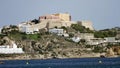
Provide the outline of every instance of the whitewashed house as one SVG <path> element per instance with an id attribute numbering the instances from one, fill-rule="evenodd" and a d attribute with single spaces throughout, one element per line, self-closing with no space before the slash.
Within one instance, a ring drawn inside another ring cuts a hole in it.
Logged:
<path id="1" fill-rule="evenodd" d="M 19 53 L 23 53 L 25 52 L 21 49 L 23 48 L 17 48 L 17 46 L 12 40 L 11 44 L 12 42 L 12 47 L 9 45 L 1 45 L 0 48 L 0 54 L 10 54 Z"/>
<path id="2" fill-rule="evenodd" d="M 64 30 L 63 29 L 59 29 L 53 28 L 54 29 L 49 29 L 49 32 L 52 33 L 59 34 L 63 34 L 64 32 Z"/>
<path id="3" fill-rule="evenodd" d="M 31 26 L 33 25 L 27 24 L 21 24 L 23 25 L 19 25 L 19 29 L 21 32 L 25 32 L 27 34 L 34 34 L 34 33 L 39 31 L 40 30 L 36 27 Z"/>
<path id="4" fill-rule="evenodd" d="M 82 39 L 85 39 L 86 41 L 90 41 L 90 39 L 94 39 L 94 34 L 92 33 L 79 33 L 76 35 Z"/>
<path id="5" fill-rule="evenodd" d="M 116 37 L 118 39 L 120 39 L 120 31 L 118 31 Z"/>
<path id="6" fill-rule="evenodd" d="M 27 25 L 24 25 L 22 28 L 22 32 L 25 32 L 27 34 L 33 34 L 33 28 L 32 30 L 31 26 Z"/>
<path id="7" fill-rule="evenodd" d="M 110 43 L 116 42 L 115 37 L 107 37 L 105 38 L 104 38 L 106 42 L 112 42 Z"/>
<path id="8" fill-rule="evenodd" d="M 69 37 L 69 35 L 63 30 L 65 29 L 60 29 L 52 28 L 54 29 L 49 29 L 50 34 L 51 33 L 54 33 L 58 35 L 59 36 Z"/>
<path id="9" fill-rule="evenodd" d="M 69 37 L 69 34 L 65 33 L 62 35 L 65 37 Z"/>
<path id="10" fill-rule="evenodd" d="M 87 44 L 90 45 L 96 45 L 101 44 L 106 42 L 105 39 L 99 38 L 93 38 L 95 39 L 91 39 L 90 41 L 87 41 Z"/>
<path id="11" fill-rule="evenodd" d="M 72 41 L 77 42 L 81 41 L 80 40 L 80 37 L 76 36 L 72 38 Z"/>

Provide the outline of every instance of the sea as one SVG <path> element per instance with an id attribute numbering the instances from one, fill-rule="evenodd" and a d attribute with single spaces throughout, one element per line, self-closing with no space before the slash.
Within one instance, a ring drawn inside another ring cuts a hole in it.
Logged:
<path id="1" fill-rule="evenodd" d="M 120 57 L 116 57 L 118 58 L 77 58 L 63 59 L 47 59 L 39 60 L 40 59 L 36 60 L 38 59 L 28 60 L 4 60 L 0 61 L 1 62 L 0 67 L 1 68 L 120 68 Z"/>

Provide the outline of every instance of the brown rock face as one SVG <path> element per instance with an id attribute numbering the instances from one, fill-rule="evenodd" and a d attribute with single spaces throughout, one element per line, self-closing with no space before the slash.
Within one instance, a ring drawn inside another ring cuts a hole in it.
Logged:
<path id="1" fill-rule="evenodd" d="M 106 56 L 109 57 L 114 56 L 114 52 L 112 48 L 111 48 L 107 50 L 107 52 Z"/>
<path id="2" fill-rule="evenodd" d="M 114 56 L 114 52 L 112 48 L 111 47 L 109 51 L 110 53 L 109 52 L 110 56 Z"/>
<path id="3" fill-rule="evenodd" d="M 120 55 L 120 46 L 115 46 L 111 48 L 113 49 L 113 51 L 117 54 L 115 55 Z"/>

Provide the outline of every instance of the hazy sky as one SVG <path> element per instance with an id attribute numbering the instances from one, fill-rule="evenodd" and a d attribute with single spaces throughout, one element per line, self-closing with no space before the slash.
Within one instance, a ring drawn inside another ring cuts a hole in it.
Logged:
<path id="1" fill-rule="evenodd" d="M 117 26 L 120 27 L 120 0 L 0 0 L 0 27 L 2 27 L 4 25 L 17 24 L 22 22 L 31 20 L 37 18 L 42 15 L 50 14 L 55 13 L 63 13 L 67 12 L 71 14 L 72 18 L 73 21 L 84 20 L 89 20 L 93 22 L 93 25 L 95 29 L 100 29 L 109 28 Z"/>

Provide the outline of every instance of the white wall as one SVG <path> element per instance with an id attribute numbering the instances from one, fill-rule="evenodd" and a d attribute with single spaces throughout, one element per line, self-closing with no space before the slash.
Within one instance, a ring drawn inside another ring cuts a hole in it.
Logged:
<path id="1" fill-rule="evenodd" d="M 23 48 L 0 48 L 0 53 L 4 54 L 8 54 L 17 53 L 24 53 L 22 49 Z"/>
<path id="2" fill-rule="evenodd" d="M 86 27 L 87 28 L 91 29 L 89 30 L 94 30 L 93 26 L 91 21 L 81 21 L 81 25 Z"/>
<path id="3" fill-rule="evenodd" d="M 79 42 L 80 40 L 80 38 L 78 37 L 74 37 L 71 39 L 75 42 Z"/>
<path id="4" fill-rule="evenodd" d="M 115 42 L 115 40 L 116 42 L 115 37 L 107 37 L 105 38 L 106 42 Z"/>
<path id="5" fill-rule="evenodd" d="M 57 29 L 53 28 L 55 29 L 49 29 L 49 32 L 59 34 L 63 34 L 64 32 L 64 30 L 62 29 Z"/>
<path id="6" fill-rule="evenodd" d="M 19 53 L 24 53 L 22 49 L 23 48 L 17 48 L 17 45 L 13 42 L 12 41 L 13 48 L 10 48 L 9 45 L 4 45 L 0 46 L 0 53 L 2 54 L 6 54 Z"/>
<path id="7" fill-rule="evenodd" d="M 82 39 L 88 40 L 89 42 L 90 39 L 94 39 L 94 34 L 92 33 L 81 33 L 77 35 Z"/>
<path id="8" fill-rule="evenodd" d="M 21 25 L 21 30 L 19 31 L 24 32 L 27 34 L 34 34 L 34 31 L 39 31 L 39 29 L 37 27 L 29 25 L 23 25 L 22 27 Z"/>

